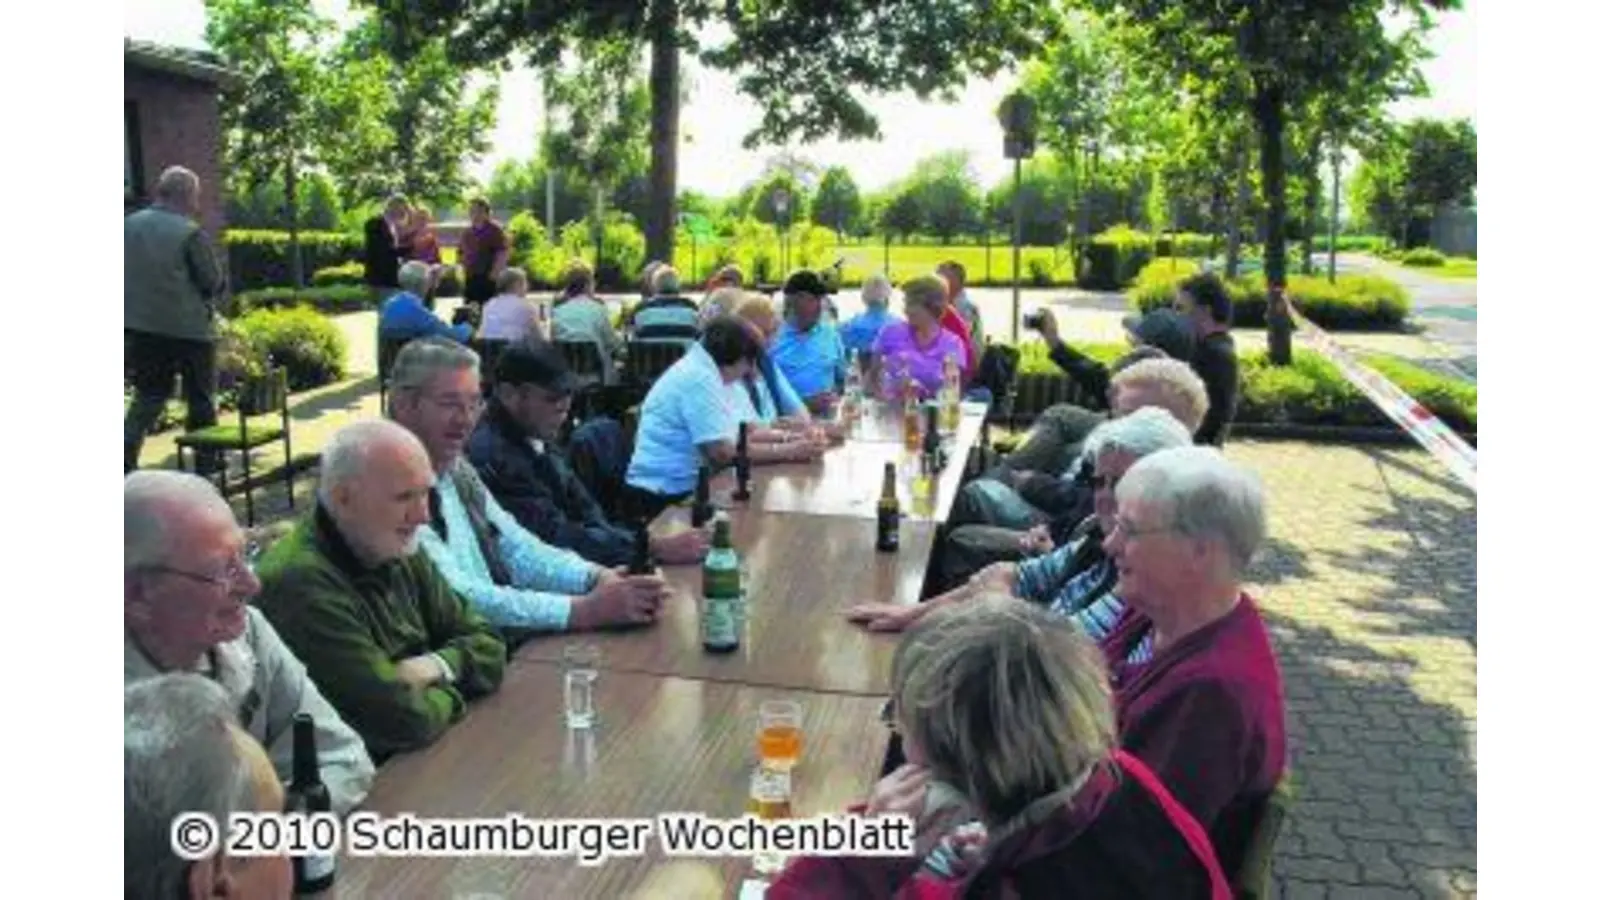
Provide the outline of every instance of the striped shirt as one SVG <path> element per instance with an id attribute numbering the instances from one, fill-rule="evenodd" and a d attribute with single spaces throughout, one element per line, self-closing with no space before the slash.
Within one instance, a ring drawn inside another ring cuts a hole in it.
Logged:
<path id="1" fill-rule="evenodd" d="M 1088 538 L 1084 537 L 1042 556 L 1022 561 L 1018 565 L 1014 594 L 1020 598 L 1043 604 L 1055 615 L 1072 619 L 1096 643 L 1103 641 L 1121 620 L 1127 608 L 1112 590 L 1115 572 L 1112 562 L 1106 557 L 1075 573 L 1068 571 L 1068 566 Z M 1141 664 L 1148 661 L 1152 653 L 1152 638 L 1148 635 L 1137 644 L 1127 660 L 1129 664 Z"/>
<path id="2" fill-rule="evenodd" d="M 686 344 L 695 342 L 700 337 L 699 310 L 693 300 L 680 296 L 658 296 L 642 303 L 634 310 L 632 318 L 633 330 L 632 339 L 639 341 L 674 341 Z"/>

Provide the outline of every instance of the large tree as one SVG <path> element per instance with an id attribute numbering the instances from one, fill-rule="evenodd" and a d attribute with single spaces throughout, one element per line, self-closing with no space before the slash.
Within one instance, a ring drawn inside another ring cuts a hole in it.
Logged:
<path id="1" fill-rule="evenodd" d="M 1288 111 L 1341 91 L 1381 88 L 1396 96 L 1417 86 L 1416 63 L 1425 55 L 1419 35 L 1432 25 L 1431 11 L 1459 7 L 1459 0 L 1218 0 L 1207 3 L 1172 3 L 1167 0 L 1087 0 L 1105 14 L 1121 15 L 1149 30 L 1148 53 L 1162 55 L 1174 68 L 1203 80 L 1229 81 L 1242 72 L 1250 84 L 1249 107 L 1259 143 L 1259 166 L 1266 200 L 1265 265 L 1268 288 L 1269 355 L 1274 363 L 1285 366 L 1291 360 L 1291 324 L 1284 295 L 1286 280 L 1286 232 L 1285 135 Z M 1400 31 L 1386 27 L 1384 12 L 1392 13 Z"/>
<path id="2" fill-rule="evenodd" d="M 938 152 L 917 162 L 905 185 L 905 189 L 915 195 L 917 208 L 921 211 L 923 227 L 948 245 L 957 234 L 977 233 L 981 231 L 982 193 L 970 161 L 970 155 L 964 150 Z"/>
<path id="3" fill-rule="evenodd" d="M 861 102 L 864 95 L 909 89 L 922 97 L 947 97 L 971 76 L 991 77 L 1013 61 L 1030 57 L 1053 35 L 1057 19 L 1052 7 L 1025 0 L 880 0 L 874 3 L 789 0 L 755 3 L 695 0 L 430 0 L 416 5 L 435 34 L 449 35 L 456 57 L 477 63 L 504 62 L 518 56 L 534 60 L 555 58 L 571 42 L 624 38 L 650 46 L 651 150 L 650 204 L 645 226 L 649 258 L 671 258 L 674 235 L 682 53 L 687 52 L 702 63 L 738 75 L 739 90 L 762 106 L 763 116 L 745 145 L 816 140 L 833 134 L 845 138 L 879 138 L 878 123 Z"/>
<path id="4" fill-rule="evenodd" d="M 856 232 L 861 222 L 863 207 L 859 189 L 848 169 L 841 166 L 832 166 L 823 173 L 811 211 L 814 220 L 834 229 L 842 241 L 846 234 Z"/>

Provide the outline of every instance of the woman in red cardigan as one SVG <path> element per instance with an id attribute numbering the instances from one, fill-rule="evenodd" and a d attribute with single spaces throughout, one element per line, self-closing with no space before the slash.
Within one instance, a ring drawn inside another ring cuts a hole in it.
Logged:
<path id="1" fill-rule="evenodd" d="M 1129 606 L 1120 624 L 1101 641 L 1115 689 L 1121 747 L 1147 764 L 1206 829 L 1226 873 L 1236 876 L 1268 796 L 1288 765 L 1282 678 L 1260 611 L 1242 589 L 1242 577 L 1266 536 L 1262 489 L 1255 477 L 1211 447 L 1170 448 L 1145 457 L 1127 470 L 1116 489 L 1116 515 L 1103 547 L 1117 568 L 1118 596 Z"/>
<path id="2" fill-rule="evenodd" d="M 1225 898 L 1231 896 L 1202 829 L 1140 762 L 1117 751 L 1112 696 L 1100 653 L 1074 626 L 1026 602 L 996 594 L 940 610 L 915 623 L 898 646 L 892 667 L 893 725 L 901 733 L 909 763 L 880 782 L 868 803 L 852 811 L 868 815 L 903 814 L 918 819 L 918 854 L 907 858 L 802 857 L 792 862 L 765 892 L 768 900 L 799 898 L 1135 898 Z M 940 793 L 959 796 L 972 815 L 951 821 L 949 804 L 928 801 Z"/>

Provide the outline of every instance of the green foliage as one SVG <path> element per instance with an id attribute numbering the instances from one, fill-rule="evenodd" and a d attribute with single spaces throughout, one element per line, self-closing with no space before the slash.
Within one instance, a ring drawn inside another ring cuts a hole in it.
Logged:
<path id="1" fill-rule="evenodd" d="M 256 289 L 235 294 L 225 311 L 225 315 L 236 316 L 262 309 L 272 309 L 303 305 L 309 306 L 328 315 L 372 309 L 376 308 L 373 292 L 364 285 L 335 285 L 295 289 L 297 288 L 279 286 Z"/>
<path id="2" fill-rule="evenodd" d="M 812 205 L 811 216 L 815 221 L 825 224 L 837 231 L 853 233 L 860 229 L 863 210 L 862 199 L 858 188 L 848 169 L 835 165 L 824 172 Z"/>
<path id="3" fill-rule="evenodd" d="M 1390 420 L 1322 355 L 1307 351 L 1296 354 L 1290 366 L 1272 366 L 1263 351 L 1240 352 L 1241 386 L 1237 422 L 1319 426 L 1378 427 L 1390 424 Z M 1460 433 L 1477 433 L 1477 394 L 1475 386 L 1391 357 L 1375 356 L 1364 361 Z M 1043 342 L 1031 341 L 1022 344 L 1019 374 L 1067 378 L 1049 359 Z M 1074 348 L 1108 365 L 1129 351 L 1126 344 L 1074 344 Z M 1024 414 L 1037 414 L 1038 410 L 1020 410 Z"/>
<path id="4" fill-rule="evenodd" d="M 1126 225 L 1119 225 L 1094 236 L 1086 249 L 1086 264 L 1081 286 L 1099 290 L 1117 290 L 1134 280 L 1152 258 L 1155 244 L 1151 237 Z"/>
<path id="5" fill-rule="evenodd" d="M 1363 222 L 1408 247 L 1426 242 L 1426 225 L 1442 207 L 1453 204 L 1467 205 L 1473 202 L 1477 165 L 1475 128 L 1469 120 L 1442 121 L 1421 119 L 1406 123 L 1397 132 L 1375 141 L 1367 148 L 1352 180 L 1352 201 Z"/>
<path id="6" fill-rule="evenodd" d="M 578 179 L 591 193 L 597 184 L 605 191 L 618 185 L 628 176 L 642 171 L 648 150 L 647 139 L 650 127 L 648 91 L 638 74 L 640 45 L 631 39 L 617 39 L 579 44 L 569 58 L 544 67 L 544 98 L 553 120 L 542 136 L 542 154 L 559 172 Z"/>
<path id="7" fill-rule="evenodd" d="M 1330 331 L 1389 331 L 1401 329 L 1409 312 L 1409 297 L 1400 285 L 1379 276 L 1344 274 L 1334 284 L 1315 276 L 1289 276 L 1287 293 L 1298 309 L 1311 321 Z M 1199 271 L 1198 264 L 1185 260 L 1157 259 L 1142 271 L 1129 292 L 1130 304 L 1142 313 L 1161 306 L 1170 305 L 1182 280 Z M 1234 326 L 1247 328 L 1262 327 L 1265 323 L 1267 295 L 1264 274 L 1257 272 L 1226 282 L 1234 307 Z"/>
<path id="8" fill-rule="evenodd" d="M 1338 236 L 1337 247 L 1340 252 L 1351 251 L 1372 254 L 1380 254 L 1388 248 L 1388 239 L 1381 235 L 1364 235 L 1342 234 Z M 1328 235 L 1325 233 L 1318 236 L 1315 243 L 1317 252 L 1327 253 L 1329 249 Z"/>
<path id="9" fill-rule="evenodd" d="M 982 207 L 981 192 L 967 151 L 956 150 L 938 153 L 919 161 L 901 188 L 902 193 L 913 197 L 920 216 L 920 227 L 948 244 L 957 235 L 980 231 L 982 223 L 978 214 Z"/>
<path id="10" fill-rule="evenodd" d="M 289 233 L 281 231 L 230 229 L 222 234 L 222 243 L 226 254 L 232 290 L 237 291 L 292 283 Z M 362 237 L 358 234 L 306 231 L 299 234 L 299 247 L 302 272 L 310 272 L 359 260 L 362 248 Z"/>
<path id="11" fill-rule="evenodd" d="M 1414 267 L 1442 267 L 1446 261 L 1445 255 L 1434 249 L 1427 247 L 1419 247 L 1404 251 L 1398 258 L 1402 265 Z"/>
<path id="12" fill-rule="evenodd" d="M 364 265 L 358 261 L 353 261 L 345 264 L 321 268 L 314 271 L 311 281 L 312 287 L 324 287 L 336 285 L 350 285 L 359 286 L 364 285 Z"/>
<path id="13" fill-rule="evenodd" d="M 254 360 L 252 367 L 268 358 L 286 369 L 290 390 L 301 391 L 338 381 L 344 377 L 348 353 L 343 331 L 325 315 L 310 307 L 296 306 L 285 308 L 255 310 L 240 317 L 235 324 L 247 342 Z"/>

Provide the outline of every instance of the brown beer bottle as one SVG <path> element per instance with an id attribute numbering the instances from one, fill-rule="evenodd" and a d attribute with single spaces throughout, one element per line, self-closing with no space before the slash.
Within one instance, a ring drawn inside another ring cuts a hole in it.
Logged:
<path id="1" fill-rule="evenodd" d="M 895 464 L 891 462 L 885 464 L 882 492 L 878 503 L 877 518 L 877 534 L 876 549 L 880 552 L 892 553 L 898 551 L 899 539 L 900 508 L 896 488 L 896 475 Z"/>

